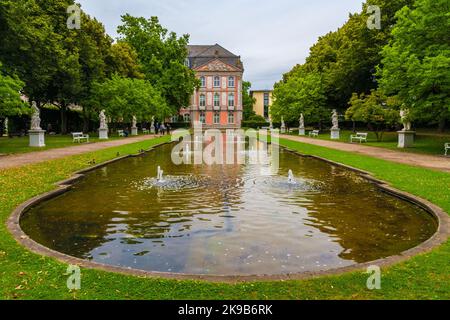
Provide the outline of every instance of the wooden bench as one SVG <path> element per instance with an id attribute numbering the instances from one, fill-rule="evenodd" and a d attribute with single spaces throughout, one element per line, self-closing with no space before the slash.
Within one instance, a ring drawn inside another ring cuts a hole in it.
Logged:
<path id="1" fill-rule="evenodd" d="M 450 151 L 450 143 L 446 143 L 445 146 L 445 156 L 449 155 L 448 154 L 449 149 Z"/>
<path id="2" fill-rule="evenodd" d="M 81 143 L 83 139 L 84 140 L 88 143 L 89 141 L 89 135 L 85 134 L 81 132 L 74 132 L 73 134 L 72 132 L 73 140 L 74 144 L 76 142 Z"/>
<path id="3" fill-rule="evenodd" d="M 314 131 L 310 131 L 309 134 L 310 137 L 318 137 L 320 132 L 319 130 L 312 130 Z"/>
<path id="4" fill-rule="evenodd" d="M 121 137 L 125 137 L 126 136 L 124 132 L 124 130 L 118 130 L 118 136 Z"/>
<path id="5" fill-rule="evenodd" d="M 351 135 L 351 142 L 352 144 L 355 140 L 361 142 L 359 143 L 367 142 L 368 134 L 369 133 L 356 133 L 356 135 Z"/>

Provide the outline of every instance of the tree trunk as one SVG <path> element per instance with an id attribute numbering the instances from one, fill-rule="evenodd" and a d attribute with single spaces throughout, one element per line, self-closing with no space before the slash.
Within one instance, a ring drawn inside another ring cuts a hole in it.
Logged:
<path id="1" fill-rule="evenodd" d="M 446 125 L 446 120 L 445 118 L 441 118 L 439 121 L 438 131 L 441 133 L 443 133 L 445 131 Z"/>
<path id="2" fill-rule="evenodd" d="M 88 133 L 90 128 L 89 129 L 90 119 L 90 115 L 83 109 L 83 131 L 84 133 Z"/>
<path id="3" fill-rule="evenodd" d="M 68 133 L 67 122 L 67 105 L 64 103 L 62 103 L 60 107 L 61 121 L 61 133 L 62 135 L 66 135 Z"/>

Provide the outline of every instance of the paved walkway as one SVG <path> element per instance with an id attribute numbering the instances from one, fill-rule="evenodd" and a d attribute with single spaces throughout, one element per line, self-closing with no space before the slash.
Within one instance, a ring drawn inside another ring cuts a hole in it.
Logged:
<path id="1" fill-rule="evenodd" d="M 428 155 L 404 152 L 358 144 L 354 144 L 332 141 L 304 137 L 285 135 L 280 135 L 281 138 L 324 147 L 332 149 L 346 151 L 382 159 L 399 163 L 422 167 L 446 172 L 450 172 L 450 157 Z"/>
<path id="2" fill-rule="evenodd" d="M 49 150 L 32 152 L 22 154 L 3 156 L 0 157 L 0 169 L 4 169 L 48 161 L 89 152 L 125 145 L 147 140 L 154 138 L 156 136 L 150 135 L 133 137 L 116 140 L 86 144 L 82 144 L 74 146 Z"/>

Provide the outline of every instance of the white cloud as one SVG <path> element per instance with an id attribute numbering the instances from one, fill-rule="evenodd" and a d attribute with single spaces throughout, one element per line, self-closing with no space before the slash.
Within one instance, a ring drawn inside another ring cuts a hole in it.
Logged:
<path id="1" fill-rule="evenodd" d="M 318 37 L 338 28 L 347 20 L 349 13 L 359 11 L 361 7 L 361 0 L 348 0 L 344 1 L 326 0 L 309 1 L 305 0 L 273 0 L 269 1 L 247 0 L 224 0 L 220 1 L 202 0 L 129 0 L 125 1 L 97 0 L 78 0 L 84 10 L 104 23 L 110 36 L 117 37 L 116 29 L 120 22 L 120 16 L 126 13 L 137 16 L 158 16 L 163 26 L 180 34 L 188 33 L 191 37 L 191 44 L 211 44 L 218 43 L 236 54 L 241 55 L 246 70 L 245 78 L 253 83 L 253 89 L 264 88 L 271 88 L 275 82 L 281 79 L 282 74 L 290 70 L 295 64 L 304 62 L 310 48 Z"/>

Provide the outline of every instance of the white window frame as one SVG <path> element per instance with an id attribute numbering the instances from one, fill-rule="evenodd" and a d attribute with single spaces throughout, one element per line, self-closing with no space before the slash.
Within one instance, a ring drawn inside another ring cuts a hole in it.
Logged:
<path id="1" fill-rule="evenodd" d="M 205 76 L 201 76 L 200 79 L 202 89 L 203 88 L 207 87 L 206 86 L 206 78 Z"/>
<path id="2" fill-rule="evenodd" d="M 201 94 L 199 100 L 199 106 L 202 107 L 206 107 L 206 96 L 205 94 Z"/>
<path id="3" fill-rule="evenodd" d="M 221 84 L 221 77 L 219 76 L 214 76 L 213 80 L 213 84 L 214 88 L 220 88 Z"/>
<path id="4" fill-rule="evenodd" d="M 200 112 L 200 116 L 199 118 L 201 123 L 204 124 L 206 123 L 206 112 L 202 112 L 204 111 Z"/>
<path id="5" fill-rule="evenodd" d="M 230 107 L 234 107 L 235 105 L 235 94 L 233 93 L 229 93 L 228 96 L 228 106 Z"/>
<path id="6" fill-rule="evenodd" d="M 235 78 L 234 76 L 230 76 L 228 79 L 228 87 L 231 88 L 235 88 Z"/>
<path id="7" fill-rule="evenodd" d="M 234 124 L 235 122 L 235 116 L 234 112 L 228 112 L 228 124 Z M 232 119 L 232 121 L 229 120 Z"/>
<path id="8" fill-rule="evenodd" d="M 220 107 L 220 95 L 219 93 L 215 93 L 214 95 L 213 102 L 213 106 L 216 107 Z"/>
<path id="9" fill-rule="evenodd" d="M 220 113 L 221 112 L 217 111 L 215 112 L 214 113 L 213 120 L 214 124 L 220 124 Z"/>

